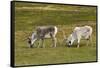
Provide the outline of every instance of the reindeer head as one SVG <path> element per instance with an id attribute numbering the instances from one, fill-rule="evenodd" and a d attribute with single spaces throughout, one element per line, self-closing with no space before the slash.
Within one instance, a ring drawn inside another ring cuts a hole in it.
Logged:
<path id="1" fill-rule="evenodd" d="M 66 39 L 66 43 L 68 46 L 69 48 L 73 43 L 73 39 L 72 34 Z"/>
<path id="2" fill-rule="evenodd" d="M 28 43 L 31 49 L 33 47 L 36 40 L 37 40 L 37 36 L 35 32 L 33 32 L 31 36 L 26 39 L 28 39 Z"/>

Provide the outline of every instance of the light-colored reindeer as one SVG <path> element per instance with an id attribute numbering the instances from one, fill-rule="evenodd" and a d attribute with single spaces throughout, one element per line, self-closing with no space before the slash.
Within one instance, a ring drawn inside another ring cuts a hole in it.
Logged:
<path id="1" fill-rule="evenodd" d="M 76 46 L 79 48 L 80 41 L 82 38 L 88 40 L 91 38 L 91 42 L 92 41 L 91 34 L 92 36 L 92 31 L 93 31 L 91 26 L 83 26 L 81 27 L 75 27 L 72 33 L 73 34 L 69 34 L 71 35 L 67 38 L 66 42 L 70 48 L 71 44 L 72 45 L 75 40 L 77 40 L 78 45 Z M 87 44 L 88 46 L 88 43 Z"/>

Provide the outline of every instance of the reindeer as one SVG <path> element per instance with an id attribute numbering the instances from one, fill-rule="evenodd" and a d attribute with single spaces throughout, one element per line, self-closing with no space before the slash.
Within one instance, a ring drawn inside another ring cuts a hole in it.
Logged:
<path id="1" fill-rule="evenodd" d="M 93 30 L 91 26 L 84 26 L 82 27 L 75 27 L 75 28 L 72 33 L 73 34 L 69 34 L 71 35 L 67 38 L 66 42 L 70 48 L 71 44 L 72 45 L 75 40 L 77 40 L 78 46 L 77 44 L 77 48 L 79 48 L 80 41 L 82 38 L 88 40 L 90 40 L 92 33 Z M 87 45 L 88 47 L 88 44 Z"/>
<path id="2" fill-rule="evenodd" d="M 41 47 L 45 47 L 44 44 L 44 40 L 48 34 L 52 40 L 53 45 L 52 46 L 52 47 L 56 47 L 57 39 L 56 41 L 57 28 L 56 26 L 39 26 L 36 28 L 36 32 L 33 32 L 31 36 L 29 37 L 28 38 L 28 43 L 30 47 L 30 48 L 34 47 L 34 43 L 38 40 L 39 42 L 38 47 L 43 46 Z M 41 44 L 41 42 L 42 42 L 42 43 Z"/>

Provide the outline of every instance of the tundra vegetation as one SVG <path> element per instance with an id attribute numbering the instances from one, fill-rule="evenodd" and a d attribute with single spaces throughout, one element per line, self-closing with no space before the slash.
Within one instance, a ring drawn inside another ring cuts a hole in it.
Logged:
<path id="1" fill-rule="evenodd" d="M 97 39 L 96 38 L 97 34 L 96 25 L 96 7 L 84 6 L 70 5 L 50 4 L 32 3 L 15 2 L 15 20 L 13 24 L 15 24 L 15 59 L 15 64 L 16 66 L 25 65 L 36 65 L 47 64 L 68 63 L 83 62 L 87 62 L 96 61 L 96 44 Z M 55 48 L 50 47 L 52 41 L 50 40 L 52 39 L 46 39 L 44 43 L 45 44 L 45 48 L 36 48 L 38 47 L 33 48 L 29 48 L 27 41 L 28 40 L 25 40 L 27 37 L 29 35 L 34 31 L 37 26 L 51 25 L 54 25 L 61 29 L 65 32 L 66 37 L 67 37 L 71 34 L 73 29 L 77 26 L 90 25 L 93 29 L 92 40 L 93 38 L 92 42 L 89 43 L 89 46 L 86 46 L 86 40 L 81 40 L 80 44 L 80 48 L 77 48 L 76 45 L 78 44 L 74 43 L 69 49 L 67 46 L 64 42 L 63 39 L 62 32 L 58 32 L 56 37 L 57 37 L 58 42 L 57 43 L 57 47 Z"/>

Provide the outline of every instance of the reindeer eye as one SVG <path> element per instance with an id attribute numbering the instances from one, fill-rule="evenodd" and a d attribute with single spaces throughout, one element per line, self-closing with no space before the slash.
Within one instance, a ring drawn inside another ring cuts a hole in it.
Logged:
<path id="1" fill-rule="evenodd" d="M 31 41 L 31 40 L 29 40 L 28 42 L 30 45 Z"/>
<path id="2" fill-rule="evenodd" d="M 71 41 L 68 42 L 71 44 Z"/>
<path id="3" fill-rule="evenodd" d="M 28 38 L 28 43 L 31 44 L 31 40 L 32 39 Z"/>

